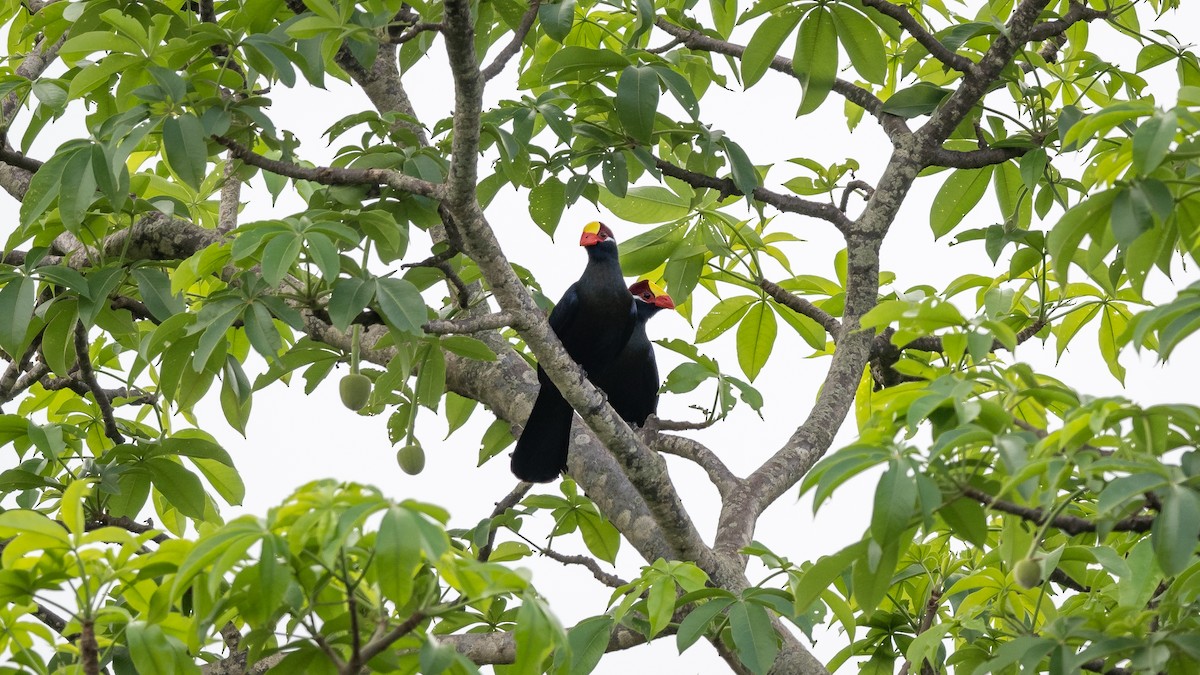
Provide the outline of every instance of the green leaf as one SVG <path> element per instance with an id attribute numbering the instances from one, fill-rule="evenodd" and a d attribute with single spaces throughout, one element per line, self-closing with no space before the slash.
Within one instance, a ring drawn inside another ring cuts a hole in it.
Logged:
<path id="1" fill-rule="evenodd" d="M 186 304 L 181 294 L 171 294 L 170 280 L 166 273 L 156 268 L 146 267 L 139 267 L 132 270 L 132 275 L 136 281 L 140 297 L 156 320 L 162 321 L 185 310 Z"/>
<path id="2" fill-rule="evenodd" d="M 932 204 L 930 215 L 930 222 L 935 238 L 943 236 L 953 230 L 978 203 L 986 191 L 992 176 L 993 167 L 989 166 L 981 169 L 959 169 L 954 171 L 942 186 Z"/>
<path id="3" fill-rule="evenodd" d="M 531 189 L 529 195 L 529 213 L 534 222 L 547 234 L 553 237 L 566 206 L 566 186 L 558 178 L 551 176 Z"/>
<path id="4" fill-rule="evenodd" d="M 769 68 L 772 61 L 777 55 L 784 42 L 791 34 L 799 22 L 801 15 L 798 11 L 784 11 L 779 14 L 773 15 L 764 20 L 758 27 L 748 43 L 742 57 L 742 79 L 744 87 L 748 89 L 760 80 Z"/>
<path id="5" fill-rule="evenodd" d="M 421 531 L 416 521 L 420 516 L 405 508 L 392 506 L 384 515 L 380 524 L 374 547 L 375 562 L 373 566 L 380 589 L 384 596 L 399 606 L 405 605 L 412 596 L 415 576 L 422 563 Z"/>
<path id="6" fill-rule="evenodd" d="M 368 281 L 354 277 L 336 279 L 333 285 L 327 309 L 334 327 L 341 331 L 346 331 L 350 326 L 351 321 L 363 311 L 374 297 L 376 285 L 373 281 Z"/>
<path id="7" fill-rule="evenodd" d="M 614 563 L 620 546 L 620 534 L 614 526 L 600 515 L 580 510 L 578 514 L 578 524 L 581 535 L 589 551 L 598 558 L 610 563 Z"/>
<path id="8" fill-rule="evenodd" d="M 682 653 L 707 633 L 710 625 L 724 610 L 735 602 L 732 598 L 718 597 L 701 604 L 689 613 L 680 624 L 676 637 L 678 651 Z"/>
<path id="9" fill-rule="evenodd" d="M 167 635 L 161 626 L 140 621 L 128 623 L 125 629 L 125 635 L 130 657 L 139 675 L 167 675 L 199 673 L 199 669 L 192 663 L 180 641 Z"/>
<path id="10" fill-rule="evenodd" d="M 475 338 L 463 335 L 441 337 L 441 346 L 445 349 L 463 357 L 489 362 L 497 360 L 497 355 L 487 344 Z"/>
<path id="11" fill-rule="evenodd" d="M 182 180 L 194 189 L 198 190 L 206 174 L 208 152 L 203 126 L 198 118 L 189 112 L 176 117 L 169 117 L 164 120 L 162 131 L 163 146 L 165 157 L 173 172 Z"/>
<path id="12" fill-rule="evenodd" d="M 589 80 L 611 71 L 624 69 L 630 65 L 629 60 L 615 51 L 604 49 L 595 49 L 578 46 L 566 46 L 554 53 L 548 60 L 542 75 L 543 83 L 548 84 L 573 80 Z"/>
<path id="13" fill-rule="evenodd" d="M 614 626 L 612 617 L 607 615 L 586 618 L 567 631 L 567 639 L 570 646 L 571 658 L 568 672 L 572 675 L 585 675 L 593 671 L 607 650 L 609 642 Z"/>
<path id="14" fill-rule="evenodd" d="M 641 275 L 653 271 L 663 264 L 679 246 L 686 233 L 686 226 L 681 223 L 658 226 L 619 244 L 621 271 L 626 275 Z"/>
<path id="15" fill-rule="evenodd" d="M 739 365 L 752 383 L 770 356 L 777 333 L 777 324 L 774 312 L 765 300 L 754 305 L 748 310 L 737 331 L 737 349 Z"/>
<path id="16" fill-rule="evenodd" d="M 557 42 L 562 43 L 570 32 L 572 27 L 575 14 L 575 0 L 561 0 L 553 4 L 547 3 L 541 4 L 538 8 L 539 23 L 546 34 Z"/>
<path id="17" fill-rule="evenodd" d="M 909 468 L 906 463 L 893 460 L 877 484 L 871 521 L 871 537 L 877 541 L 887 542 L 895 538 L 908 527 L 916 505 L 917 487 L 913 476 L 908 475 Z"/>
<path id="18" fill-rule="evenodd" d="M 802 22 L 797 37 L 792 64 L 793 70 L 799 78 L 803 91 L 803 97 L 797 115 L 804 115 L 817 109 L 827 96 L 836 78 L 838 67 L 837 31 L 831 13 L 821 5 L 809 11 Z"/>
<path id="19" fill-rule="evenodd" d="M 837 578 L 841 576 L 866 546 L 866 542 L 857 542 L 836 553 L 822 557 L 798 577 L 793 577 L 789 582 L 794 600 L 794 612 L 799 615 L 806 611 Z"/>
<path id="20" fill-rule="evenodd" d="M 516 625 L 513 630 L 516 647 L 516 657 L 508 672 L 514 675 L 536 675 L 544 672 L 543 663 L 552 653 L 554 649 L 553 637 L 556 627 L 536 600 L 530 594 L 525 597 L 517 613 Z"/>
<path id="21" fill-rule="evenodd" d="M 1114 200 L 1120 191 L 1116 189 L 1110 189 L 1093 195 L 1068 210 L 1053 227 L 1047 239 L 1047 249 L 1053 259 L 1055 275 L 1059 284 L 1065 286 L 1069 267 L 1082 239 L 1089 234 L 1095 236 L 1096 232 L 1104 227 Z"/>
<path id="22" fill-rule="evenodd" d="M 1173 485 L 1162 498 L 1162 509 L 1153 524 L 1151 532 L 1155 556 L 1160 567 L 1167 576 L 1173 576 L 1182 572 L 1194 561 L 1197 542 L 1197 538 L 1200 534 L 1200 498 L 1194 490 L 1182 485 Z"/>
<path id="23" fill-rule="evenodd" d="M 753 164 L 741 146 L 726 136 L 721 141 L 730 162 L 733 180 L 735 185 L 744 195 L 751 196 L 753 192 L 760 184 L 759 176 Z"/>
<path id="24" fill-rule="evenodd" d="M 304 242 L 303 236 L 298 233 L 286 232 L 272 238 L 263 249 L 261 266 L 263 279 L 273 286 L 278 285 L 290 271 L 298 259 Z"/>
<path id="25" fill-rule="evenodd" d="M 77 147 L 65 151 L 61 150 L 43 164 L 30 180 L 28 187 L 21 201 L 19 211 L 20 217 L 19 221 L 22 228 L 27 227 L 41 216 L 58 196 L 64 170 L 78 151 Z"/>
<path id="26" fill-rule="evenodd" d="M 697 344 L 715 339 L 738 323 L 749 310 L 751 304 L 759 299 L 754 296 L 736 296 L 722 300 L 701 320 L 697 329 L 696 340 Z"/>
<path id="27" fill-rule="evenodd" d="M 69 231 L 76 231 L 95 198 L 97 184 L 92 166 L 93 155 L 90 149 L 84 148 L 73 154 L 63 170 L 61 187 L 59 195 L 59 212 L 64 225 Z"/>
<path id="28" fill-rule="evenodd" d="M 417 375 L 415 390 L 417 403 L 426 407 L 436 412 L 442 396 L 445 390 L 446 374 L 446 364 L 444 354 L 437 343 L 429 345 L 426 357 L 421 363 Z"/>
<path id="29" fill-rule="evenodd" d="M 447 423 L 447 438 L 463 425 L 470 417 L 477 406 L 478 402 L 472 399 L 448 391 L 446 395 L 445 412 L 444 417 Z"/>
<path id="30" fill-rule="evenodd" d="M 643 144 L 650 145 L 652 138 L 660 93 L 658 76 L 655 70 L 647 66 L 631 66 L 623 70 L 618 83 L 615 102 L 617 114 L 627 134 Z"/>
<path id="31" fill-rule="evenodd" d="M 1141 175 L 1149 174 L 1160 165 L 1167 155 L 1171 144 L 1174 140 L 1178 126 L 1178 118 L 1175 110 L 1157 111 L 1157 112 L 1138 127 L 1133 136 L 1132 143 L 1132 164 L 1134 171 Z"/>
<path id="32" fill-rule="evenodd" d="M 0 290 L 0 347 L 10 355 L 20 355 L 36 302 L 36 283 L 31 277 L 19 276 L 11 279 Z"/>
<path id="33" fill-rule="evenodd" d="M 768 672 L 778 651 L 778 639 L 766 609 L 760 605 L 746 602 L 737 602 L 730 608 L 728 616 L 735 651 L 742 663 L 756 675 L 763 675 Z"/>
<path id="34" fill-rule="evenodd" d="M 1128 248 L 1141 234 L 1153 227 L 1153 216 L 1149 200 L 1139 184 L 1134 183 L 1131 187 L 1120 188 L 1113 202 L 1110 217 L 1113 236 L 1122 249 Z"/>
<path id="35" fill-rule="evenodd" d="M 655 224 L 678 220 L 687 216 L 691 211 L 691 203 L 663 186 L 640 186 L 629 188 L 624 198 L 604 190 L 600 190 L 600 202 L 622 221 L 640 224 Z"/>
<path id="36" fill-rule="evenodd" d="M 205 494 L 199 478 L 178 463 L 164 457 L 152 457 L 145 460 L 143 465 L 150 475 L 154 486 L 167 502 L 177 509 L 185 516 L 195 519 L 203 519 L 205 511 Z"/>
<path id="37" fill-rule="evenodd" d="M 943 100 L 950 95 L 951 91 L 931 84 L 922 82 L 896 92 L 882 103 L 881 112 L 905 118 L 911 118 L 932 113 Z"/>
<path id="38" fill-rule="evenodd" d="M 390 326 L 399 331 L 416 335 L 422 335 L 421 326 L 428 320 L 428 309 L 417 288 L 411 283 L 402 279 L 387 277 L 376 280 L 376 298 L 381 313 Z"/>
<path id="39" fill-rule="evenodd" d="M 845 49 L 855 70 L 868 82 L 883 85 L 885 80 L 887 59 L 883 43 L 879 30 L 871 20 L 850 6 L 840 4 L 832 5 L 832 17 L 838 38 Z"/>

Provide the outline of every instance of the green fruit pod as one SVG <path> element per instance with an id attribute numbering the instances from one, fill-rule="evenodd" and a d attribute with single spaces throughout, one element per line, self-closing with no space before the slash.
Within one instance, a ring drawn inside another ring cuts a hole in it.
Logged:
<path id="1" fill-rule="evenodd" d="M 396 456 L 398 464 L 405 473 L 412 475 L 416 475 L 422 472 L 425 465 L 425 454 L 420 444 L 410 444 L 402 447 L 397 451 Z"/>
<path id="2" fill-rule="evenodd" d="M 1043 568 L 1040 560 L 1032 558 L 1025 558 L 1018 562 L 1015 567 L 1013 573 L 1016 583 L 1024 589 L 1030 589 L 1035 587 L 1041 583 Z"/>
<path id="3" fill-rule="evenodd" d="M 360 373 L 349 373 L 342 378 L 339 385 L 339 391 L 342 403 L 350 410 L 359 411 L 369 402 L 372 391 L 372 382 L 367 376 Z"/>

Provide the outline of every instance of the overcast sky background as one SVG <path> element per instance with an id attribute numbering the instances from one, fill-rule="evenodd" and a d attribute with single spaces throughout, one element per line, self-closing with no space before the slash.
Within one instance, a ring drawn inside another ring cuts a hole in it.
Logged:
<path id="1" fill-rule="evenodd" d="M 505 453 L 476 469 L 479 438 L 493 417 L 480 407 L 468 425 L 444 442 L 445 424 L 423 410 L 417 432 L 428 453 L 424 473 L 409 477 L 398 468 L 385 429 L 387 414 L 366 418 L 346 410 L 338 401 L 337 382 L 344 369 L 335 372 L 312 396 L 306 396 L 299 376 L 290 387 L 273 386 L 256 395 L 246 439 L 227 427 L 215 391 L 196 409 L 202 426 L 214 433 L 231 453 L 248 486 L 245 505 L 224 510 L 227 519 L 242 513 L 263 514 L 306 481 L 329 477 L 372 484 L 391 497 L 425 500 L 450 509 L 453 527 L 473 527 L 515 485 Z M 846 130 L 841 100 L 834 94 L 818 112 L 796 120 L 800 92 L 795 80 L 771 71 L 749 92 L 712 90 L 701 103 L 701 120 L 725 131 L 746 150 L 755 164 L 776 163 L 768 182 L 775 185 L 797 174 L 785 160 L 805 156 L 825 164 L 854 157 L 863 165 L 857 177 L 874 184 L 888 156 L 890 143 L 868 115 L 853 133 Z M 746 475 L 776 451 L 807 415 L 829 359 L 806 359 L 811 350 L 781 321 L 773 355 L 755 384 L 766 398 L 762 421 L 742 404 L 723 424 L 696 434 L 739 475 Z M 1094 328 L 1077 337 L 1059 365 L 1054 363 L 1054 345 L 1030 340 L 1015 355 L 1087 394 L 1126 396 L 1142 404 L 1197 401 L 1191 389 L 1200 365 L 1194 336 L 1164 367 L 1128 351 L 1121 359 L 1129 369 L 1124 389 L 1106 370 L 1095 348 Z M 533 270 L 549 297 L 556 298 L 580 273 L 587 258 L 576 242 L 581 225 L 598 218 L 610 224 L 620 242 L 647 229 L 624 223 L 582 201 L 566 213 L 553 242 L 531 222 L 523 196 L 507 188 L 487 211 L 511 261 Z M 949 248 L 951 237 L 934 242 L 928 224 L 929 205 L 944 175 L 918 181 L 883 248 L 883 269 L 897 273 L 896 291 L 927 283 L 938 289 L 963 273 L 998 274 L 1007 268 L 1007 258 L 994 267 L 979 242 Z M 794 561 L 813 560 L 859 539 L 868 525 L 875 474 L 848 482 L 813 518 L 810 499 L 784 495 L 760 520 L 756 538 Z M 334 151 L 321 136 L 334 121 L 370 105 L 360 91 L 330 78 L 327 90 L 273 88 L 271 114 L 278 128 L 291 130 L 301 142 L 299 157 L 327 164 Z M 596 583 L 585 569 L 533 558 L 534 580 L 565 626 L 605 611 L 610 591 Z M 703 640 L 680 658 L 671 637 L 607 657 L 596 670 L 597 674 L 634 673 L 670 666 L 673 672 L 717 673 L 725 669 Z M 786 247 L 795 271 L 833 278 L 833 255 L 843 247 L 840 235 L 825 222 L 783 214 L 770 225 L 806 239 Z M 419 118 L 430 123 L 451 113 L 453 99 L 441 44 L 404 78 Z M 718 494 L 698 467 L 669 456 L 673 478 L 700 531 L 711 541 L 719 508 Z M 243 195 L 242 222 L 288 216 L 304 209 L 298 196 L 286 195 L 273 207 L 259 177 Z M 1094 28 L 1088 49 L 1132 71 L 1139 46 L 1100 25 Z M 44 160 L 62 140 L 85 135 L 77 115 L 67 115 L 37 143 L 30 154 Z M 687 405 L 711 403 L 712 389 L 704 385 L 692 395 L 662 397 L 660 416 L 671 419 L 697 419 Z M 1196 40 L 1200 17 L 1195 3 L 1167 15 L 1158 26 L 1174 30 L 1184 44 Z M 662 312 L 649 326 L 651 337 L 694 340 L 695 330 L 677 313 Z M 1174 104 L 1177 86 L 1172 63 L 1147 72 L 1160 107 Z M 732 330 L 700 350 L 720 360 L 723 370 L 739 377 Z M 818 632 L 814 652 L 825 662 L 846 645 L 846 638 L 836 629 Z M 487 89 L 488 104 L 518 95 L 511 87 L 515 63 Z M 637 576 L 642 560 L 625 544 L 614 572 L 627 579 Z M 960 227 L 982 227 L 998 220 L 995 210 L 979 208 Z M 556 551 L 586 553 L 577 534 L 555 542 Z M 1158 301 L 1175 297 L 1160 275 L 1148 287 Z M 678 361 L 671 352 L 657 350 L 663 378 Z M 854 439 L 853 412 L 833 450 Z M 695 321 L 714 301 L 698 288 Z M 955 298 L 965 315 L 974 315 L 973 293 Z M 526 535 L 549 532 L 548 515 L 538 527 L 526 527 Z M 416 235 L 408 261 L 425 257 Z M 558 483 L 536 487 L 535 492 L 558 493 Z M 1176 275 L 1177 282 L 1196 278 L 1194 269 Z M 29 117 L 26 111 L 18 117 L 16 138 Z M 749 34 L 744 28 L 733 39 L 744 44 Z M 861 200 L 851 199 L 851 216 L 861 208 Z M 261 362 L 247 364 L 253 379 Z M 1069 163 L 1058 159 L 1056 166 L 1069 173 Z M 653 44 L 667 41 L 657 32 Z M 788 276 L 777 268 L 777 280 Z"/>

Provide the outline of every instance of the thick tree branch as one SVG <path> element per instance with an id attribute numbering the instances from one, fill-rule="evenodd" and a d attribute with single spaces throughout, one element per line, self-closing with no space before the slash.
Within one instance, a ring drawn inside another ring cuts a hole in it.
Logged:
<path id="1" fill-rule="evenodd" d="M 214 140 L 228 148 L 231 155 L 250 165 L 281 176 L 310 181 L 325 185 L 385 185 L 401 191 L 432 198 L 441 198 L 441 186 L 388 169 L 363 169 L 332 167 L 305 167 L 294 163 L 273 159 L 260 155 L 231 139 L 221 136 L 213 136 Z"/>
<path id="2" fill-rule="evenodd" d="M 503 311 L 495 313 L 475 316 L 459 319 L 448 319 L 431 321 L 421 326 L 426 333 L 438 335 L 475 333 L 503 328 L 517 325 L 518 317 L 512 312 Z"/>
<path id="3" fill-rule="evenodd" d="M 758 201 L 772 206 L 781 211 L 817 218 L 829 222 L 844 233 L 851 224 L 850 219 L 833 205 L 811 201 L 790 195 L 780 194 L 760 186 L 754 189 L 752 197 Z M 718 190 L 722 196 L 737 195 L 745 195 L 736 186 L 732 180 L 727 178 L 719 178 L 681 168 L 660 158 L 656 158 L 656 165 L 664 174 L 681 180 L 694 187 Z"/>
<path id="4" fill-rule="evenodd" d="M 961 151 L 938 148 L 931 152 L 928 162 L 929 166 L 938 166 L 962 169 L 975 169 L 1004 163 L 1013 159 L 1021 157 L 1034 148 L 1028 147 L 992 147 L 966 151 Z"/>
<path id="5" fill-rule="evenodd" d="M 240 203 L 241 183 L 236 174 L 236 164 L 230 151 L 224 166 L 224 181 L 221 185 L 217 231 L 222 234 L 227 234 L 237 226 Z"/>
<path id="6" fill-rule="evenodd" d="M 885 0 L 862 0 L 865 6 L 873 8 L 894 19 L 920 44 L 926 48 L 932 56 L 949 68 L 963 72 L 967 72 L 973 64 L 971 60 L 950 50 L 942 43 L 910 13 L 907 7 Z"/>
<path id="7" fill-rule="evenodd" d="M 528 9 L 524 14 L 509 43 L 500 51 L 489 65 L 482 69 L 481 74 L 484 81 L 489 81 L 501 73 L 511 58 L 520 52 L 521 47 L 530 31 L 537 16 L 541 0 L 532 0 Z"/>
<path id="8" fill-rule="evenodd" d="M 992 85 L 1016 54 L 1030 38 L 1030 28 L 1051 0 L 1024 0 L 1014 8 L 1005 29 L 994 40 L 979 62 L 966 72 L 959 86 L 932 115 L 930 120 L 915 133 L 924 152 L 933 153 L 990 89 Z"/>
<path id="9" fill-rule="evenodd" d="M 466 253 L 476 262 L 501 308 L 528 319 L 532 325 L 518 332 L 539 359 L 539 364 L 604 445 L 618 457 L 632 483 L 645 500 L 678 559 L 696 560 L 704 568 L 712 569 L 711 551 L 704 545 L 670 480 L 661 457 L 645 448 L 565 350 L 507 260 L 476 199 L 477 169 L 483 82 L 475 57 L 474 34 L 469 4 L 466 0 L 448 0 L 445 4 L 445 41 L 455 87 L 454 133 L 444 203 L 462 237 Z"/>

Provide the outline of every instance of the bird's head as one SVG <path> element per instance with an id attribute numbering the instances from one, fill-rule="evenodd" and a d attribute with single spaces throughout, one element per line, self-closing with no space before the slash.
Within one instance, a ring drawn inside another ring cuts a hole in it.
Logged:
<path id="1" fill-rule="evenodd" d="M 580 246 L 590 248 L 611 241 L 615 247 L 615 239 L 612 231 L 605 225 L 597 221 L 593 221 L 585 226 L 581 235 L 580 242 Z"/>
<path id="2" fill-rule="evenodd" d="M 662 288 L 648 280 L 643 279 L 636 282 L 629 287 L 630 293 L 638 300 L 659 309 L 674 309 L 675 305 L 672 299 Z"/>

